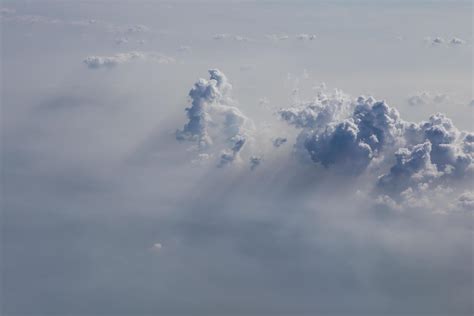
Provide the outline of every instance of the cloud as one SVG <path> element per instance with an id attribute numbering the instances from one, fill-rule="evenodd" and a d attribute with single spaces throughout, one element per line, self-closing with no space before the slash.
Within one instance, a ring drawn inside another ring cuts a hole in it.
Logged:
<path id="1" fill-rule="evenodd" d="M 278 137 L 274 139 L 272 143 L 273 143 L 273 146 L 277 148 L 281 146 L 287 142 L 287 138 L 279 137 Z"/>
<path id="2" fill-rule="evenodd" d="M 263 158 L 258 156 L 251 156 L 249 160 L 250 164 L 250 166 L 251 170 L 255 170 L 263 161 Z"/>
<path id="3" fill-rule="evenodd" d="M 470 191 L 471 192 L 466 192 L 461 194 L 458 198 L 457 203 L 460 208 L 469 211 L 474 211 L 474 192 Z"/>
<path id="4" fill-rule="evenodd" d="M 310 34 L 302 33 L 301 34 L 297 34 L 296 37 L 299 40 L 304 40 L 302 41 L 309 40 L 314 40 L 318 37 L 314 34 Z"/>
<path id="5" fill-rule="evenodd" d="M 160 64 L 167 64 L 175 62 L 174 58 L 170 57 L 157 53 L 144 52 L 136 51 L 124 53 L 120 53 L 110 56 L 90 56 L 84 59 L 83 61 L 86 66 L 91 69 L 108 68 L 112 68 L 118 65 L 131 62 L 140 60 L 145 61 L 151 61 L 156 62 Z"/>
<path id="6" fill-rule="evenodd" d="M 444 43 L 444 39 L 441 37 L 436 37 L 432 39 L 432 44 L 437 45 L 442 44 Z"/>
<path id="7" fill-rule="evenodd" d="M 117 29 L 119 30 L 128 33 L 145 33 L 150 32 L 150 28 L 148 26 L 140 24 L 135 24 L 137 25 L 130 25 L 119 28 Z"/>
<path id="8" fill-rule="evenodd" d="M 185 108 L 189 122 L 184 125 L 183 129 L 176 131 L 176 139 L 182 141 L 190 141 L 196 143 L 198 151 L 215 150 L 220 150 L 220 160 L 218 166 L 224 166 L 236 160 L 246 141 L 248 136 L 248 130 L 245 126 L 249 124 L 249 119 L 234 105 L 235 103 L 231 97 L 232 86 L 228 81 L 226 76 L 218 68 L 209 70 L 210 80 L 199 79 L 189 93 L 191 100 L 191 107 Z"/>
<path id="9" fill-rule="evenodd" d="M 270 34 L 266 36 L 269 39 L 273 41 L 281 41 L 288 40 L 289 38 L 289 36 L 285 34 Z"/>
<path id="10" fill-rule="evenodd" d="M 474 137 L 472 133 L 463 132 L 456 128 L 451 120 L 444 115 L 439 113 L 431 116 L 428 121 L 413 123 L 402 120 L 397 110 L 389 106 L 383 101 L 377 101 L 373 98 L 360 97 L 353 101 L 341 92 L 328 96 L 320 92 L 315 101 L 299 103 L 288 108 L 281 109 L 278 113 L 282 120 L 301 130 L 295 144 L 295 153 L 303 157 L 309 157 L 312 162 L 346 175 L 369 175 L 375 171 L 374 177 L 378 178 L 374 183 L 377 191 L 402 199 L 408 197 L 407 191 L 422 187 L 434 188 L 441 183 L 446 183 L 455 187 L 462 184 L 472 174 L 474 167 Z M 427 99 L 435 103 L 448 99 L 443 95 L 437 95 L 433 97 L 426 92 L 416 98 L 416 104 L 425 104 Z M 387 173 L 379 172 L 388 167 Z"/>
<path id="11" fill-rule="evenodd" d="M 191 47 L 186 45 L 183 45 L 179 47 L 178 50 L 179 52 L 184 53 L 188 53 L 192 51 Z"/>
<path id="12" fill-rule="evenodd" d="M 151 247 L 150 250 L 153 252 L 160 252 L 162 250 L 163 246 L 161 243 L 157 242 L 158 243 L 154 243 Z"/>
<path id="13" fill-rule="evenodd" d="M 121 45 L 126 44 L 130 41 L 127 39 L 128 38 L 123 37 L 115 39 L 115 42 L 117 45 Z"/>
<path id="14" fill-rule="evenodd" d="M 430 37 L 426 37 L 425 40 L 425 42 L 430 43 L 433 45 L 441 45 L 446 43 L 447 44 L 454 46 L 464 45 L 466 42 L 466 41 L 460 38 L 454 37 L 450 39 L 452 40 L 447 41 L 442 37 L 433 37 L 435 38 Z"/>
<path id="15" fill-rule="evenodd" d="M 466 41 L 462 39 L 454 37 L 454 38 L 451 39 L 449 43 L 452 45 L 462 45 L 466 43 Z"/>
<path id="16" fill-rule="evenodd" d="M 16 11 L 14 9 L 6 8 L 7 7 L 3 7 L 1 8 L 0 9 L 0 16 L 6 16 L 15 14 Z"/>
<path id="17" fill-rule="evenodd" d="M 421 93 L 410 96 L 407 100 L 408 104 L 412 106 L 417 106 L 435 104 L 445 103 L 450 100 L 449 99 L 449 95 L 440 93 L 434 94 L 433 94 L 429 92 L 421 92 Z"/>
<path id="18" fill-rule="evenodd" d="M 133 35 L 133 34 L 146 33 L 151 32 L 151 30 L 148 26 L 140 24 L 130 25 L 119 25 L 107 21 L 92 19 L 85 19 L 71 20 L 36 14 L 16 14 L 16 11 L 8 8 L 1 8 L 0 15 L 2 17 L 2 21 L 24 24 L 35 24 L 58 25 L 64 25 L 80 27 L 100 28 L 106 31 L 110 32 Z"/>
<path id="19" fill-rule="evenodd" d="M 402 123 L 399 118 L 398 112 L 382 101 L 377 102 L 372 98 L 359 97 L 355 103 L 351 103 L 343 94 L 337 93 L 328 99 L 325 95 L 320 95 L 317 101 L 300 106 L 280 110 L 279 113 L 282 119 L 295 126 L 303 129 L 298 138 L 299 146 L 304 148 L 314 162 L 321 163 L 325 168 L 335 164 L 353 172 L 359 172 L 366 168 L 372 159 L 378 156 L 379 152 L 383 150 L 385 146 L 394 144 L 399 136 Z M 353 107 L 352 114 L 347 117 L 347 112 Z"/>
<path id="20" fill-rule="evenodd" d="M 216 40 L 231 40 L 239 42 L 248 42 L 253 40 L 249 38 L 244 36 L 238 35 L 234 35 L 226 33 L 221 33 L 213 35 L 213 39 Z"/>

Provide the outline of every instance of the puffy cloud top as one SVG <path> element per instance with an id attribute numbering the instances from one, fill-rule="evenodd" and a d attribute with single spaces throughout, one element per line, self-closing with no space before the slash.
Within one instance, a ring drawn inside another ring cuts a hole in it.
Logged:
<path id="1" fill-rule="evenodd" d="M 457 129 L 449 118 L 440 113 L 431 116 L 428 121 L 417 123 L 406 122 L 400 118 L 399 112 L 382 101 L 377 101 L 372 98 L 359 97 L 356 101 L 352 101 L 347 97 L 340 93 L 328 97 L 320 94 L 316 101 L 293 106 L 279 111 L 280 118 L 289 124 L 301 129 L 296 142 L 296 152 L 310 157 L 312 161 L 325 167 L 345 173 L 362 174 L 371 164 L 380 166 L 374 170 L 382 170 L 388 166 L 387 172 L 381 174 L 375 186 L 389 194 L 397 194 L 409 188 L 422 185 L 435 186 L 441 183 L 450 183 L 467 177 L 472 174 L 474 167 L 474 135 Z"/>
<path id="2" fill-rule="evenodd" d="M 434 114 L 426 121 L 415 123 L 404 121 L 396 109 L 388 105 L 385 101 L 363 96 L 353 99 L 336 89 L 333 93 L 326 93 L 322 88 L 314 100 L 307 102 L 295 102 L 289 107 L 280 109 L 277 114 L 282 121 L 300 130 L 294 145 L 294 153 L 305 160 L 341 174 L 356 176 L 362 175 L 371 181 L 374 192 L 382 192 L 386 200 L 394 198 L 394 204 L 401 200 L 414 201 L 418 193 L 437 188 L 441 185 L 454 186 L 473 174 L 474 166 L 474 134 L 461 131 L 455 127 L 452 121 L 441 113 Z M 249 134 L 248 124 L 250 120 L 235 106 L 235 101 L 231 98 L 232 86 L 225 75 L 217 69 L 210 69 L 208 79 L 199 79 L 190 91 L 191 106 L 186 109 L 188 121 L 181 130 L 176 131 L 176 139 L 194 142 L 200 155 L 218 158 L 217 166 L 223 167 L 241 160 L 240 155 L 243 149 L 254 136 Z M 262 163 L 261 156 L 246 155 L 252 171 Z M 289 140 L 286 138 L 276 136 L 272 138 L 273 147 L 279 147 Z"/>
<path id="3" fill-rule="evenodd" d="M 184 125 L 183 129 L 175 131 L 177 140 L 195 142 L 199 150 L 203 151 L 208 150 L 212 150 L 212 146 L 224 148 L 221 150 L 219 166 L 223 166 L 238 159 L 238 155 L 246 143 L 247 137 L 247 133 L 244 125 L 248 123 L 248 120 L 236 106 L 232 105 L 235 103 L 230 96 L 232 87 L 224 73 L 215 68 L 209 71 L 210 80 L 199 79 L 190 91 L 189 96 L 191 99 L 191 106 L 185 109 L 189 121 Z"/>

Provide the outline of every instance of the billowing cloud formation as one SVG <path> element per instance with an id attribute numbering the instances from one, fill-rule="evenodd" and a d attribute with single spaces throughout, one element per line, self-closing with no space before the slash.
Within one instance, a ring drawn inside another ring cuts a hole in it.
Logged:
<path id="1" fill-rule="evenodd" d="M 277 113 L 281 120 L 300 130 L 294 145 L 294 153 L 301 158 L 301 163 L 310 162 L 346 176 L 365 176 L 371 184 L 373 192 L 387 197 L 383 200 L 394 199 L 393 203 L 411 203 L 421 195 L 434 190 L 441 190 L 439 185 L 445 185 L 451 190 L 467 179 L 473 173 L 474 134 L 458 130 L 449 118 L 439 113 L 431 116 L 428 121 L 413 123 L 402 120 L 399 112 L 385 102 L 369 97 L 360 96 L 355 100 L 337 89 L 328 94 L 325 89 L 320 89 L 315 99 L 309 102 L 295 102 L 292 106 L 280 109 Z M 208 159 L 218 156 L 217 166 L 222 167 L 240 159 L 240 154 L 250 137 L 248 126 L 249 120 L 236 106 L 230 95 L 232 87 L 223 73 L 216 69 L 211 69 L 209 80 L 199 79 L 189 93 L 191 100 L 191 107 L 186 108 L 188 121 L 181 130 L 176 131 L 176 138 L 193 142 L 201 157 Z M 246 155 L 252 170 L 262 163 L 261 157 Z M 287 142 L 288 138 L 275 135 L 272 139 L 273 147 L 279 147 Z M 423 98 L 431 98 L 434 103 L 441 96 L 424 93 Z M 252 132 L 252 138 L 259 135 Z M 274 151 L 269 157 L 276 155 Z"/>
<path id="2" fill-rule="evenodd" d="M 91 69 L 106 68 L 111 68 L 116 66 L 120 64 L 131 62 L 137 60 L 148 60 L 163 64 L 173 63 L 175 61 L 174 58 L 170 57 L 157 53 L 144 52 L 136 51 L 132 51 L 134 52 L 120 53 L 110 56 L 90 56 L 84 59 L 84 63 L 87 67 Z"/>
<path id="3" fill-rule="evenodd" d="M 238 108 L 233 105 L 235 103 L 230 96 L 232 85 L 228 82 L 227 78 L 222 72 L 217 69 L 209 70 L 210 80 L 199 79 L 189 93 L 191 100 L 191 107 L 186 108 L 187 116 L 189 120 L 182 129 L 176 132 L 176 138 L 179 140 L 185 140 L 195 142 L 200 151 L 208 151 L 217 148 L 221 149 L 219 166 L 223 166 L 238 159 L 238 155 L 246 142 L 248 134 L 244 126 L 249 123 L 247 119 Z"/>
<path id="4" fill-rule="evenodd" d="M 443 183 L 448 184 L 467 179 L 473 173 L 474 134 L 460 131 L 454 125 L 451 120 L 442 114 L 436 114 L 430 117 L 428 121 L 419 123 L 412 123 L 402 120 L 397 110 L 389 106 L 383 101 L 377 101 L 372 98 L 359 97 L 356 101 L 351 101 L 339 93 L 328 97 L 323 94 L 319 95 L 316 101 L 279 110 L 281 119 L 296 127 L 301 129 L 296 145 L 296 152 L 308 157 L 314 162 L 328 168 L 348 173 L 360 174 L 366 171 L 371 164 L 374 170 L 383 170 L 388 167 L 388 172 L 375 175 L 379 177 L 375 187 L 390 195 L 398 196 L 409 188 L 431 188 Z M 391 163 L 395 157 L 395 164 Z"/>

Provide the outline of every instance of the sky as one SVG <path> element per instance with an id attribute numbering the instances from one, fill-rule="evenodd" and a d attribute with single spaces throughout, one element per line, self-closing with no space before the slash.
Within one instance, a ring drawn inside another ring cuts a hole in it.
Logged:
<path id="1" fill-rule="evenodd" d="M 348 1 L 186 1 L 85 1 L 4 1 L 0 1 L 1 49 L 1 175 L 0 304 L 2 315 L 389 315 L 472 315 L 474 311 L 473 229 L 474 189 L 473 3 L 469 1 Z"/>

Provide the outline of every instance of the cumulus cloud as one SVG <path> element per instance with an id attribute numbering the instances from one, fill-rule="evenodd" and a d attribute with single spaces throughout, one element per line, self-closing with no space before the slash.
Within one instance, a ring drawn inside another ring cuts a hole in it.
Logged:
<path id="1" fill-rule="evenodd" d="M 249 124 L 249 119 L 235 106 L 231 96 L 232 85 L 228 82 L 227 78 L 218 68 L 209 70 L 210 80 L 199 79 L 189 93 L 191 100 L 191 107 L 185 108 L 189 122 L 184 125 L 183 129 L 176 131 L 176 138 L 181 141 L 190 141 L 195 143 L 199 151 L 212 150 L 216 150 L 216 148 L 221 151 L 219 164 L 218 165 L 222 167 L 234 161 L 239 158 L 239 153 L 245 145 L 248 135 L 248 130 L 245 126 Z"/>
<path id="2" fill-rule="evenodd" d="M 383 101 L 377 101 L 373 98 L 360 97 L 353 101 L 340 91 L 328 97 L 321 92 L 315 101 L 301 103 L 282 109 L 278 113 L 281 119 L 291 125 L 301 129 L 295 144 L 295 152 L 326 168 L 347 174 L 373 174 L 380 179 L 374 182 L 377 191 L 402 199 L 408 198 L 411 191 L 421 187 L 434 188 L 443 183 L 455 186 L 471 175 L 474 168 L 474 134 L 458 130 L 449 118 L 439 113 L 431 116 L 428 121 L 413 123 L 402 120 L 397 110 L 389 106 Z M 423 100 L 429 97 L 433 102 L 442 97 L 423 94 Z M 383 170 L 388 167 L 388 171 L 384 174 Z"/>
<path id="3" fill-rule="evenodd" d="M 458 206 L 462 209 L 470 211 L 474 211 L 474 192 L 470 191 L 471 192 L 467 192 L 463 193 L 458 197 L 457 202 Z"/>
<path id="4" fill-rule="evenodd" d="M 297 34 L 296 37 L 298 40 L 315 40 L 317 38 L 315 34 L 311 34 L 301 33 L 302 34 Z"/>
<path id="5" fill-rule="evenodd" d="M 445 103 L 449 100 L 449 96 L 447 94 L 439 93 L 433 94 L 429 92 L 424 91 L 424 92 L 419 93 L 409 97 L 407 100 L 408 104 L 414 106 Z"/>
<path id="6" fill-rule="evenodd" d="M 167 64 L 175 62 L 174 58 L 170 57 L 157 53 L 134 51 L 125 53 L 120 53 L 110 56 L 90 56 L 84 59 L 83 61 L 86 66 L 91 69 L 108 68 L 112 68 L 120 64 L 128 63 L 134 61 L 140 60 L 145 61 L 145 60 L 150 61 L 156 62 L 160 64 Z"/>
<path id="7" fill-rule="evenodd" d="M 454 37 L 454 38 L 451 39 L 449 43 L 452 45 L 462 45 L 466 43 L 466 41 L 462 39 Z"/>
<path id="8" fill-rule="evenodd" d="M 444 43 L 444 39 L 441 37 L 436 37 L 432 39 L 431 43 L 435 45 L 438 45 Z"/>
<path id="9" fill-rule="evenodd" d="M 285 34 L 270 34 L 266 36 L 269 39 L 273 41 L 281 41 L 289 39 L 289 36 Z"/>
<path id="10" fill-rule="evenodd" d="M 426 37 L 425 40 L 425 42 L 430 43 L 435 46 L 439 45 L 443 45 L 443 44 L 455 46 L 463 45 L 467 42 L 465 40 L 457 37 L 454 37 L 447 41 L 442 37 L 433 37 L 435 38 L 430 37 Z"/>
<path id="11" fill-rule="evenodd" d="M 226 33 L 221 33 L 213 35 L 213 39 L 216 40 L 232 40 L 240 42 L 246 42 L 251 41 L 253 40 L 249 38 L 241 35 L 234 35 Z"/>

